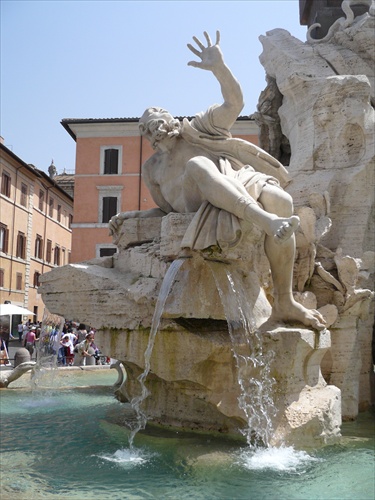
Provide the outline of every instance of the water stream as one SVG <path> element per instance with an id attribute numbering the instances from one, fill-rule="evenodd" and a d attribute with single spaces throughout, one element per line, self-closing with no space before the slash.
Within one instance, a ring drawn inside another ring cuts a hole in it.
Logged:
<path id="1" fill-rule="evenodd" d="M 247 422 L 247 428 L 242 431 L 245 436 L 250 447 L 269 446 L 273 431 L 272 419 L 276 414 L 276 409 L 272 395 L 273 387 L 275 380 L 269 375 L 274 352 L 264 350 L 262 337 L 252 321 L 254 304 L 249 301 L 249 296 L 241 288 L 241 284 L 230 271 L 228 266 L 214 261 L 207 261 L 215 280 L 223 306 L 228 325 L 228 329 L 232 344 L 232 351 L 236 362 L 238 382 L 241 389 L 241 393 L 238 400 L 239 406 L 245 414 Z"/>
<path id="2" fill-rule="evenodd" d="M 60 344 L 61 335 L 64 324 L 64 318 L 50 313 L 46 308 L 42 320 L 41 334 L 40 332 L 39 340 L 36 343 L 36 364 L 32 371 L 31 382 L 31 386 L 32 390 L 37 391 L 44 387 L 53 387 L 53 380 L 56 374 L 57 364 L 57 355 Z"/>
<path id="3" fill-rule="evenodd" d="M 141 394 L 131 399 L 131 405 L 137 415 L 135 422 L 131 424 L 131 432 L 129 436 L 129 445 L 132 449 L 135 435 L 141 430 L 144 429 L 147 423 L 147 416 L 142 408 L 143 401 L 147 398 L 150 393 L 145 384 L 145 382 L 151 368 L 150 362 L 157 332 L 159 328 L 161 317 L 168 297 L 174 282 L 175 278 L 185 259 L 176 259 L 171 264 L 166 273 L 161 286 L 154 312 L 150 332 L 148 344 L 144 355 L 145 363 L 145 367 L 143 373 L 136 379 L 140 382 L 141 390 Z"/>

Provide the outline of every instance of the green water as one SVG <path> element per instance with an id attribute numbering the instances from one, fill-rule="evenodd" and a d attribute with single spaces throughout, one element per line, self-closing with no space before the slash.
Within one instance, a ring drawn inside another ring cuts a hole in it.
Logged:
<path id="1" fill-rule="evenodd" d="M 130 415 L 129 407 L 114 400 L 111 385 L 118 377 L 111 369 L 98 372 L 84 372 L 66 375 L 60 383 L 60 389 L 35 393 L 25 387 L 1 390 L 1 500 L 14 499 L 124 499 L 229 500 L 242 499 L 294 499 L 303 500 L 328 499 L 373 500 L 375 496 L 374 437 L 374 414 L 361 414 L 357 422 L 344 424 L 341 444 L 307 452 L 284 448 L 252 452 L 239 443 L 210 437 L 181 433 L 169 433 L 153 430 L 136 436 L 134 450 L 129 450 L 126 430 L 121 425 Z M 97 387 L 86 387 L 93 384 Z"/>

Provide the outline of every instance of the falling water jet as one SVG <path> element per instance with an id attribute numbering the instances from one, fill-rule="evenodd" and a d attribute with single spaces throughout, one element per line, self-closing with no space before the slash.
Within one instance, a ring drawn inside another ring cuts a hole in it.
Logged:
<path id="1" fill-rule="evenodd" d="M 64 321 L 65 319 L 55 314 L 51 314 L 46 308 L 45 310 L 42 322 L 41 332 L 38 340 L 36 344 L 36 363 L 31 375 L 31 386 L 32 390 L 38 390 L 44 386 L 48 386 L 51 387 L 57 365 L 58 345 L 59 347 Z"/>
<path id="2" fill-rule="evenodd" d="M 149 396 L 150 392 L 145 385 L 146 379 L 151 368 L 150 362 L 155 340 L 156 334 L 159 328 L 161 317 L 168 297 L 177 274 L 183 263 L 185 262 L 186 258 L 181 258 L 173 261 L 167 271 L 163 280 L 157 300 L 153 316 L 148 344 L 144 355 L 145 367 L 143 372 L 137 379 L 140 383 L 141 389 L 141 393 L 130 401 L 132 407 L 135 411 L 137 416 L 135 425 L 132 425 L 131 432 L 129 436 L 129 447 L 132 448 L 135 436 L 140 430 L 144 429 L 147 423 L 147 416 L 141 407 L 144 400 Z"/>
<path id="3" fill-rule="evenodd" d="M 251 319 L 254 305 L 245 300 L 246 296 L 240 288 L 238 284 L 234 282 L 234 277 L 223 263 L 207 261 L 213 275 L 223 306 L 228 325 L 228 329 L 232 344 L 232 350 L 236 363 L 238 382 L 242 392 L 238 398 L 239 406 L 244 412 L 247 422 L 247 428 L 241 431 L 246 437 L 249 447 L 255 447 L 262 445 L 268 447 L 273 433 L 272 419 L 276 414 L 276 409 L 272 396 L 272 388 L 275 382 L 270 373 L 270 368 L 273 357 L 273 351 L 264 352 L 262 338 Z"/>

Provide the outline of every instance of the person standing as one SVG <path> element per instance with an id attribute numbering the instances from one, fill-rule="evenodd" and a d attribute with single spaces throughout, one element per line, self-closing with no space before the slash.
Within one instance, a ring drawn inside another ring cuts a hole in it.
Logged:
<path id="1" fill-rule="evenodd" d="M 23 325 L 22 321 L 18 324 L 17 329 L 18 333 L 19 341 L 22 342 L 23 333 L 24 329 L 24 325 Z"/>
<path id="2" fill-rule="evenodd" d="M 32 358 L 32 354 L 33 355 L 36 342 L 38 340 L 36 336 L 36 327 L 32 326 L 28 332 L 26 333 L 25 340 L 25 348 L 29 351 L 30 355 L 30 358 Z"/>
<path id="3" fill-rule="evenodd" d="M 71 366 L 73 365 L 74 357 L 74 346 L 72 341 L 69 336 L 69 334 L 65 334 L 62 339 L 60 343 L 64 349 L 64 359 L 63 364 L 66 365 Z"/>
<path id="4" fill-rule="evenodd" d="M 77 338 L 77 344 L 80 343 L 86 339 L 87 332 L 86 327 L 84 324 L 79 324 L 76 334 Z"/>
<path id="5" fill-rule="evenodd" d="M 86 364 L 92 364 L 86 361 L 87 359 L 92 357 L 95 352 L 94 348 L 92 347 L 94 340 L 94 335 L 91 333 L 87 333 L 84 341 L 76 345 L 76 349 L 75 350 L 76 354 L 74 362 L 74 366 L 83 366 Z"/>

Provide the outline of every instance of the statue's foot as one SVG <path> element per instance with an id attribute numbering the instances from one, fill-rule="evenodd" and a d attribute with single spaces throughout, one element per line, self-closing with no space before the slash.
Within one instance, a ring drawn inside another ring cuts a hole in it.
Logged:
<path id="1" fill-rule="evenodd" d="M 292 216 L 288 218 L 278 218 L 271 221 L 270 226 L 270 232 L 273 236 L 276 243 L 280 244 L 286 241 L 295 233 L 299 226 L 300 220 L 298 216 Z"/>
<path id="2" fill-rule="evenodd" d="M 324 330 L 326 327 L 326 322 L 323 316 L 316 309 L 308 309 L 294 300 L 282 306 L 275 306 L 274 304 L 270 320 L 276 322 L 292 323 L 299 322 L 306 326 L 319 330 Z"/>

